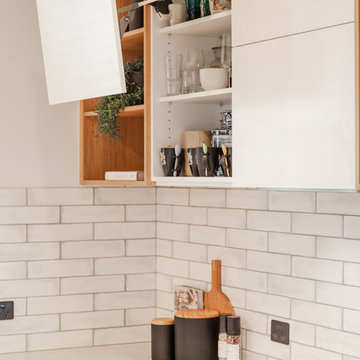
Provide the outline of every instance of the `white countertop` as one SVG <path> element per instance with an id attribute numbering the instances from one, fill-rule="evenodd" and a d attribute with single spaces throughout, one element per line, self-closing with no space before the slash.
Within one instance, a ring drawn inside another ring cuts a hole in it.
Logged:
<path id="1" fill-rule="evenodd" d="M 0 355 L 0 360 L 100 360 L 146 360 L 150 359 L 150 343 L 141 343 L 137 344 L 129 344 L 121 345 L 101 346 L 91 347 L 71 349 L 54 350 L 30 352 L 25 353 L 7 354 Z"/>

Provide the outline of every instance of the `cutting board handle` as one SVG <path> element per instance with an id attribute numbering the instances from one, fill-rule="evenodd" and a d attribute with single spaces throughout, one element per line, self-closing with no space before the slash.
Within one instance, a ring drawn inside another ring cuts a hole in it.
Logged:
<path id="1" fill-rule="evenodd" d="M 212 290 L 216 290 L 221 291 L 221 261 L 219 260 L 213 260 L 211 261 L 212 267 Z"/>

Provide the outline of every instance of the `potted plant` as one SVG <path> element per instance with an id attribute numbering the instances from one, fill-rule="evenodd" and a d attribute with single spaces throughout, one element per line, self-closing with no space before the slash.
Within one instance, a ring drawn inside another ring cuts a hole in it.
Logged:
<path id="1" fill-rule="evenodd" d="M 138 59 L 124 63 L 124 70 L 127 89 L 127 93 L 106 96 L 101 98 L 100 102 L 97 105 L 98 120 L 97 129 L 99 133 L 96 137 L 106 134 L 111 138 L 118 140 L 120 139 L 118 122 L 117 121 L 120 111 L 125 109 L 125 107 L 145 104 L 144 103 L 144 62 L 143 55 L 140 55 Z"/>

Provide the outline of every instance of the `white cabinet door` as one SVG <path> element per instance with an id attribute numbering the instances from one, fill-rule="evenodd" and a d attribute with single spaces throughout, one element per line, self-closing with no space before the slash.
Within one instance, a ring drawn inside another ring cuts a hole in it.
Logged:
<path id="1" fill-rule="evenodd" d="M 37 4 L 47 84 L 49 99 L 50 104 L 61 103 L 126 92 L 117 12 L 115 0 L 37 0 Z"/>
<path id="2" fill-rule="evenodd" d="M 354 0 L 235 0 L 233 3 L 233 45 L 235 46 L 274 38 L 321 28 L 344 23 L 354 21 Z"/>
<path id="3" fill-rule="evenodd" d="M 331 28 L 240 47 L 234 49 L 234 82 L 233 105 L 234 119 L 233 123 L 234 145 L 234 178 L 236 185 L 244 187 L 328 189 L 355 189 L 355 82 L 354 23 Z"/>

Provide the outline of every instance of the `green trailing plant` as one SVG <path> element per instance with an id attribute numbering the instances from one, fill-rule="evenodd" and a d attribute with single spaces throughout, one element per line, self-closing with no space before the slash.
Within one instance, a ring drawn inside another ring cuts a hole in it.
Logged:
<path id="1" fill-rule="evenodd" d="M 124 63 L 124 69 L 127 92 L 122 94 L 118 94 L 102 97 L 100 101 L 97 105 L 98 120 L 97 129 L 99 133 L 96 137 L 106 134 L 111 138 L 118 140 L 120 139 L 119 132 L 118 117 L 120 112 L 129 106 L 141 105 L 144 104 L 144 60 L 142 54 L 139 58 L 130 62 Z"/>

